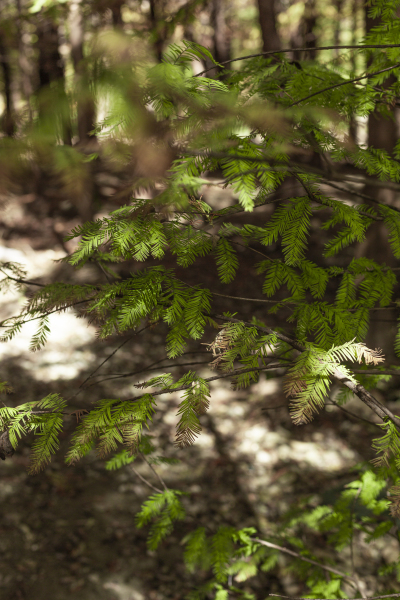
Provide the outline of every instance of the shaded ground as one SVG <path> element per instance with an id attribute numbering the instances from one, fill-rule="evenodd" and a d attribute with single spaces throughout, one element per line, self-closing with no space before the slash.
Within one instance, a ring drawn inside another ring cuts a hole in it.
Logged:
<path id="1" fill-rule="evenodd" d="M 348 479 L 348 468 L 361 460 L 370 459 L 371 428 L 331 407 L 310 425 L 296 428 L 292 425 L 278 379 L 262 380 L 249 390 L 232 391 L 227 379 L 212 384 L 211 410 L 203 419 L 204 431 L 195 446 L 184 451 L 175 451 L 173 444 L 178 395 L 160 396 L 159 408 L 152 433 L 154 441 L 167 456 L 181 458 L 179 465 L 156 467 L 169 487 L 191 493 L 185 501 L 190 518 L 187 525 L 181 525 L 156 554 L 146 549 L 146 531 L 135 528 L 134 515 L 150 491 L 129 466 L 117 472 L 108 471 L 94 453 L 75 467 L 65 467 L 63 457 L 75 416 L 66 419 L 61 451 L 44 472 L 35 476 L 28 476 L 29 440 L 24 440 L 13 458 L 0 464 L 0 593 L 3 600 L 67 600 L 149 600 L 183 599 L 197 579 L 182 569 L 180 538 L 194 525 L 205 525 L 212 530 L 216 525 L 256 526 L 266 533 L 293 501 L 305 494 L 315 494 L 330 499 Z M 91 372 L 127 338 L 121 337 L 99 343 L 93 327 L 69 313 L 52 316 L 52 336 L 45 349 L 35 354 L 28 353 L 29 338 L 35 329 L 29 325 L 11 342 L 0 347 L 1 362 L 0 377 L 10 382 L 16 392 L 4 400 L 9 405 L 41 398 L 55 390 L 65 397 L 71 397 Z M 55 231 L 65 233 L 74 223 L 70 215 L 49 221 L 41 231 L 38 220 L 21 205 L 3 223 L 4 232 L 0 260 L 11 260 L 27 264 L 30 279 L 43 275 L 47 282 L 56 279 L 99 280 L 102 275 L 94 266 L 73 275 L 70 269 L 52 261 L 63 257 L 68 249 L 56 241 Z M 165 357 L 162 329 L 154 328 L 144 336 L 131 339 L 96 374 L 98 380 L 111 374 L 137 371 Z M 132 395 L 132 384 L 144 380 L 144 374 L 135 377 L 108 380 L 89 388 L 68 402 L 71 410 L 88 407 L 97 399 Z M 271 591 L 297 595 L 303 591 L 284 567 L 286 563 L 283 557 L 278 572 L 260 577 L 251 584 L 260 600 Z M 360 540 L 356 554 L 356 565 L 368 583 L 368 562 L 398 552 L 396 542 L 383 548 L 377 542 L 368 547 Z M 223 288 L 226 294 L 260 297 L 260 280 L 252 268 L 245 263 L 234 285 Z M 15 313 L 21 296 L 9 292 L 0 298 L 0 319 Z M 215 273 L 200 263 L 191 272 L 192 280 L 216 287 Z M 264 304 L 242 302 L 239 315 L 267 318 Z M 156 486 L 155 476 L 143 462 L 134 467 Z M 221 300 L 221 310 L 238 310 L 234 300 Z M 194 355 L 180 358 L 181 364 L 191 361 L 207 361 L 207 357 Z M 363 409 L 355 402 L 349 409 L 364 415 Z M 198 367 L 204 375 L 214 375 L 206 365 Z"/>

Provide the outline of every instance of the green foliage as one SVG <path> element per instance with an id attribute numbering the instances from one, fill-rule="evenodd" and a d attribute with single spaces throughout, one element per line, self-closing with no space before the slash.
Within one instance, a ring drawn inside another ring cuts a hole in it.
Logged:
<path id="1" fill-rule="evenodd" d="M 332 492 L 333 500 L 297 498 L 281 523 L 272 523 L 268 542 L 254 528 L 236 529 L 224 523 L 213 528 L 197 522 L 184 536 L 184 561 L 190 572 L 210 577 L 189 598 L 256 598 L 245 586 L 261 572 L 281 571 L 281 547 L 286 549 L 287 565 L 308 588 L 310 597 L 345 598 L 350 575 L 324 569 L 322 563 L 336 565 L 343 550 L 352 552 L 354 536 L 362 533 L 367 543 L 390 534 L 400 512 L 400 425 L 373 396 L 373 389 L 388 381 L 399 365 L 380 366 L 383 355 L 365 346 L 373 311 L 391 309 L 398 304 L 397 269 L 391 259 L 381 263 L 378 248 L 374 259 L 363 256 L 376 228 L 386 227 L 389 248 L 395 259 L 400 258 L 400 214 L 374 191 L 387 187 L 400 191 L 400 142 L 390 153 L 378 148 L 358 146 L 347 139 L 348 123 L 378 112 L 389 117 L 399 95 L 399 1 L 375 0 L 370 9 L 371 17 L 382 17 L 366 38 L 371 44 L 394 44 L 398 47 L 369 50 L 360 45 L 358 57 L 335 56 L 335 60 L 294 61 L 283 52 L 277 57 L 254 57 L 220 78 L 193 76 L 193 61 L 207 61 L 221 68 L 207 48 L 190 41 L 170 44 L 157 64 L 137 35 L 109 32 L 85 50 L 85 68 L 90 69 L 90 90 L 78 85 L 53 85 L 30 98 L 29 118 L 21 111 L 15 136 L 0 136 L 2 186 L 13 194 L 20 181 L 36 180 L 37 172 L 51 173 L 67 197 L 80 199 L 94 190 L 94 169 L 98 166 L 120 174 L 130 196 L 126 204 L 102 217 L 76 226 L 65 240 L 76 244 L 63 267 L 84 269 L 91 264 L 99 264 L 108 282 L 78 285 L 55 281 L 26 294 L 32 283 L 21 265 L 9 262 L 0 264 L 0 291 L 28 296 L 20 312 L 0 322 L 3 342 L 13 339 L 30 320 L 39 322 L 30 347 L 38 352 L 49 338 L 51 313 L 76 309 L 98 327 L 99 338 L 156 327 L 163 332 L 167 359 L 172 360 L 184 354 L 186 346 L 207 348 L 215 375 L 209 379 L 190 369 L 175 381 L 171 363 L 135 386 L 135 397 L 99 399 L 82 417 L 73 434 L 66 461 L 72 465 L 95 448 L 109 470 L 123 468 L 144 457 L 151 466 L 174 464 L 175 459 L 163 457 L 145 432 L 158 408 L 154 397 L 181 391 L 175 444 L 180 451 L 195 443 L 202 430 L 200 421 L 212 402 L 208 381 L 229 376 L 235 389 L 246 388 L 270 370 L 283 376 L 294 424 L 308 423 L 323 408 L 336 380 L 335 400 L 341 407 L 353 392 L 380 416 L 386 413 L 381 436 L 373 440 L 374 465 L 360 465 L 357 479 Z M 40 400 L 0 409 L 0 425 L 15 449 L 21 438 L 34 433 L 30 472 L 37 473 L 57 450 L 67 404 L 57 393 Z M 147 498 L 136 518 L 138 527 L 149 526 L 148 547 L 154 551 L 185 515 L 181 491 L 165 489 Z M 84 99 L 105 114 L 94 123 L 95 151 L 80 142 L 72 145 L 65 137 L 77 134 L 76 116 Z M 204 189 L 224 187 L 231 192 L 232 203 L 220 210 Z M 243 314 L 242 303 L 264 302 L 266 323 Z M 400 570 L 398 560 L 381 568 L 383 587 L 390 587 L 389 574 Z M 29 15 L 60 8 L 40 0 L 32 4 Z M 254 298 L 225 287 L 235 280 L 243 291 L 251 277 Z M 329 559 L 312 544 L 315 535 L 330 548 Z M 236 302 L 234 315 L 220 308 L 224 296 Z M 220 284 L 213 290 L 209 270 L 216 270 Z M 400 357 L 400 328 L 393 347 Z M 181 17 L 174 15 L 164 24 L 167 29 Z M 10 391 L 6 383 L 0 383 L 0 392 Z"/>
<path id="2" fill-rule="evenodd" d="M 194 373 L 190 372 L 175 384 L 174 388 L 183 385 L 188 387 L 184 392 L 184 398 L 180 404 L 178 411 L 180 418 L 177 427 L 176 445 L 183 448 L 194 443 L 195 439 L 201 432 L 201 428 L 198 417 L 206 412 L 209 407 L 209 399 L 210 394 L 209 387 L 206 381 Z"/>
<path id="3" fill-rule="evenodd" d="M 155 550 L 159 545 L 173 530 L 174 522 L 185 519 L 185 511 L 179 498 L 183 493 L 176 490 L 165 490 L 164 492 L 155 494 L 151 496 L 144 502 L 140 511 L 136 516 L 136 523 L 138 527 L 142 527 L 151 522 L 147 543 L 150 550 Z"/>

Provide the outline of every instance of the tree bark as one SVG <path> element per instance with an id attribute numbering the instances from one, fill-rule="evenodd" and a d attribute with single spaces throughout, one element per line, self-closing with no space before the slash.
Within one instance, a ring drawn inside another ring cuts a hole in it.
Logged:
<path id="1" fill-rule="evenodd" d="M 15 130 L 14 113 L 13 108 L 11 86 L 11 74 L 10 59 L 6 43 L 4 37 L 4 32 L 0 31 L 0 63 L 3 76 L 3 85 L 5 101 L 5 109 L 2 120 L 2 128 L 4 133 L 8 136 L 12 136 Z"/>
<path id="2" fill-rule="evenodd" d="M 310 49 L 306 54 L 305 58 L 311 60 L 315 60 L 316 56 L 316 50 L 315 52 L 316 43 L 317 37 L 316 39 L 315 28 L 317 20 L 316 0 L 307 0 L 304 11 L 303 22 L 304 33 L 303 34 L 305 46 Z"/>
<path id="3" fill-rule="evenodd" d="M 43 88 L 54 82 L 64 79 L 64 72 L 62 60 L 59 51 L 59 46 L 58 31 L 56 26 L 51 19 L 42 15 L 39 18 L 36 31 L 37 35 L 38 63 L 39 88 Z"/>
<path id="4" fill-rule="evenodd" d="M 231 59 L 230 38 L 230 32 L 227 25 L 226 14 L 226 4 L 224 0 L 212 0 L 212 6 L 211 19 L 213 26 L 214 57 L 216 61 L 222 63 Z M 225 65 L 223 69 L 229 69 L 229 65 Z"/>
<path id="5" fill-rule="evenodd" d="M 158 7 L 156 7 L 156 0 L 150 0 L 150 17 L 154 48 L 158 60 L 160 63 L 162 59 L 163 43 L 163 37 L 160 32 L 161 15 L 159 13 Z"/>
<path id="6" fill-rule="evenodd" d="M 336 16 L 334 32 L 334 45 L 338 46 L 340 42 L 341 19 L 341 13 L 343 6 L 343 0 L 336 0 L 335 5 L 336 3 Z M 337 48 L 335 52 L 336 57 L 338 57 L 340 52 Z"/>
<path id="7" fill-rule="evenodd" d="M 72 0 L 70 5 L 69 22 L 71 50 L 71 55 L 75 72 L 75 78 L 78 90 L 78 99 L 77 106 L 78 120 L 77 124 L 78 128 L 79 143 L 84 144 L 95 137 L 91 132 L 94 128 L 95 116 L 94 104 L 89 91 L 87 84 L 88 79 L 84 62 L 83 45 L 84 37 L 83 18 L 81 8 L 81 0 Z"/>
<path id="8" fill-rule="evenodd" d="M 266 52 L 274 50 L 279 50 L 281 47 L 280 39 L 277 31 L 276 20 L 276 11 L 275 0 L 258 0 L 259 18 L 263 43 L 263 51 Z"/>
<path id="9" fill-rule="evenodd" d="M 59 43 L 58 28 L 52 19 L 43 14 L 38 16 L 37 26 L 36 27 L 37 41 L 36 45 L 38 52 L 38 61 L 37 63 L 38 71 L 39 111 L 44 117 L 48 109 L 48 101 L 44 100 L 45 96 L 45 91 L 51 84 L 58 83 L 60 88 L 60 94 L 66 102 L 64 71 L 63 61 L 59 52 Z M 64 122 L 63 139 L 65 144 L 71 145 L 71 131 L 70 122 L 64 117 Z"/>
<path id="10" fill-rule="evenodd" d="M 112 16 L 112 20 L 114 27 L 118 28 L 122 28 L 123 24 L 122 14 L 121 9 L 124 2 L 123 0 L 114 0 L 110 8 L 111 8 Z"/>
<path id="11" fill-rule="evenodd" d="M 18 46 L 18 63 L 21 76 L 21 90 L 27 104 L 30 121 L 32 121 L 32 110 L 30 102 L 30 99 L 33 93 L 32 72 L 32 65 L 27 56 L 27 45 L 24 41 L 23 36 L 23 17 L 22 13 L 21 0 L 17 0 L 17 9 L 18 13 L 17 24 Z"/>

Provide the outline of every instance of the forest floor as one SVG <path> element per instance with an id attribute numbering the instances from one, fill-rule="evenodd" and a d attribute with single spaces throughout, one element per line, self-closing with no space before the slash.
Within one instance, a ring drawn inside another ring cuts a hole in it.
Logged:
<path id="1" fill-rule="evenodd" d="M 182 524 L 155 554 L 146 548 L 146 530 L 135 527 L 134 515 L 150 491 L 129 466 L 117 471 L 108 471 L 94 452 L 76 466 L 66 467 L 63 459 L 75 416 L 66 418 L 61 450 L 44 471 L 36 476 L 27 475 L 30 440 L 23 440 L 13 458 L 0 463 L 0 595 L 3 600 L 182 600 L 198 579 L 183 570 L 181 538 L 187 530 Z M 202 421 L 204 430 L 193 447 L 178 451 L 173 445 L 179 394 L 158 397 L 159 408 L 151 434 L 154 442 L 166 456 L 180 459 L 180 464 L 155 467 L 169 487 L 190 493 L 185 502 L 191 525 L 257 526 L 264 535 L 294 501 L 308 494 L 329 501 L 349 478 L 349 468 L 372 457 L 370 445 L 373 428 L 329 405 L 309 426 L 296 427 L 292 425 L 279 379 L 262 379 L 248 390 L 232 390 L 228 380 L 215 381 L 211 388 L 211 408 Z M 29 340 L 35 325 L 29 324 L 12 341 L 0 346 L 0 378 L 10 383 L 15 392 L 2 399 L 8 406 L 39 399 L 54 391 L 68 398 L 81 390 L 68 404 L 71 411 L 90 407 L 97 399 L 132 396 L 133 384 L 144 380 L 144 375 L 106 380 L 111 375 L 138 371 L 165 357 L 162 329 L 154 328 L 141 337 L 120 336 L 99 342 L 94 327 L 70 312 L 51 316 L 52 333 L 46 348 L 36 353 L 29 352 Z M 31 281 L 100 281 L 101 274 L 94 265 L 76 272 L 60 261 L 71 248 L 60 241 L 75 223 L 73 217 L 43 216 L 33 199 L 19 198 L 4 208 L 1 227 L 0 260 L 24 263 Z M 283 556 L 279 576 L 265 574 L 252 585 L 260 600 L 273 591 L 295 596 L 304 591 L 287 570 Z M 368 546 L 360 539 L 355 552 L 355 565 L 373 593 L 373 581 L 369 581 L 368 561 L 388 559 L 398 552 L 396 544 L 374 542 Z M 225 294 L 261 297 L 256 273 L 243 271 Z M 11 291 L 0 296 L 0 320 L 16 313 L 24 298 L 21 292 Z M 211 356 L 205 351 L 197 357 L 182 356 L 180 364 L 197 361 L 205 363 L 196 367 L 204 377 L 216 374 L 208 365 Z M 267 318 L 264 304 L 243 303 L 239 314 Z M 190 274 L 194 281 L 207 285 L 215 276 L 200 263 Z M 79 386 L 123 341 L 127 342 L 89 381 L 97 384 L 82 390 Z M 138 460 L 133 466 L 156 487 L 158 482 L 146 464 Z M 358 415 L 374 420 L 355 400 L 346 407 Z M 174 370 L 174 375 L 183 374 L 190 366 Z M 233 301 L 223 309 L 238 310 Z M 344 553 L 339 559 L 345 564 L 348 557 Z"/>

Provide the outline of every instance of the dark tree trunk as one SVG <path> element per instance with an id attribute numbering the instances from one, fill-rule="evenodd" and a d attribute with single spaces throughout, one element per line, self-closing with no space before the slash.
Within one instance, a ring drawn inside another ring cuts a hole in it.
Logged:
<path id="1" fill-rule="evenodd" d="M 45 16 L 41 16 L 38 21 L 36 31 L 37 35 L 38 63 L 39 88 L 43 88 L 57 81 L 63 81 L 64 77 L 64 72 L 62 60 L 59 51 L 59 41 L 57 28 L 53 21 Z"/>
<path id="2" fill-rule="evenodd" d="M 315 30 L 317 19 L 316 0 L 307 0 L 305 7 L 303 19 L 303 24 L 304 32 L 303 36 L 305 44 L 305 47 L 309 49 L 309 50 L 306 54 L 305 58 L 311 60 L 315 60 L 316 56 L 316 50 L 315 52 L 316 42 L 316 37 Z"/>
<path id="3" fill-rule="evenodd" d="M 225 0 L 212 0 L 212 4 L 211 21 L 213 26 L 214 58 L 221 63 L 230 60 L 231 56 L 230 39 L 230 32 L 227 25 L 226 14 L 226 5 Z M 229 64 L 223 68 L 225 69 L 229 68 Z"/>
<path id="4" fill-rule="evenodd" d="M 338 46 L 340 42 L 341 19 L 341 13 L 343 5 L 343 0 L 336 0 L 335 5 L 336 3 L 336 16 L 334 32 L 334 45 Z M 336 49 L 335 53 L 338 58 L 339 55 L 339 49 Z"/>
<path id="5" fill-rule="evenodd" d="M 305 52 L 294 51 L 292 56 L 293 60 L 298 61 L 307 59 L 310 60 L 314 60 L 316 56 L 316 37 L 315 30 L 317 19 L 316 0 L 307 0 L 304 4 L 304 12 L 296 31 L 291 38 L 290 43 L 293 48 L 303 47 L 310 49 Z"/>
<path id="6" fill-rule="evenodd" d="M 4 33 L 0 31 L 0 62 L 3 78 L 3 87 L 5 102 L 5 109 L 2 121 L 2 128 L 4 133 L 8 136 L 12 136 L 15 129 L 15 124 L 14 119 L 11 86 L 11 73 L 10 60 L 6 42 L 4 38 Z"/>
<path id="7" fill-rule="evenodd" d="M 84 37 L 83 18 L 81 8 L 81 0 L 72 0 L 70 7 L 69 22 L 70 32 L 71 54 L 75 72 L 75 77 L 79 95 L 77 108 L 78 118 L 78 134 L 80 143 L 84 144 L 94 137 L 92 133 L 95 121 L 95 112 L 93 100 L 91 97 L 87 84 L 88 79 L 84 63 L 83 44 Z"/>
<path id="8" fill-rule="evenodd" d="M 157 59 L 161 62 L 162 58 L 163 48 L 163 35 L 161 35 L 161 30 L 160 25 L 162 21 L 162 17 L 159 10 L 160 6 L 157 6 L 157 0 L 150 0 L 150 17 L 152 33 L 154 47 Z"/>
<path id="9" fill-rule="evenodd" d="M 48 17 L 44 15 L 40 15 L 38 19 L 36 28 L 37 40 L 36 46 L 38 51 L 38 59 L 37 63 L 38 71 L 39 113 L 45 116 L 48 109 L 47 101 L 43 100 L 45 96 L 45 89 L 51 84 L 58 83 L 61 95 L 66 102 L 65 92 L 64 69 L 63 62 L 59 50 L 59 42 L 58 29 L 55 23 Z M 67 120 L 64 124 L 63 138 L 65 143 L 71 145 L 71 129 L 70 124 Z"/>
<path id="10" fill-rule="evenodd" d="M 30 99 L 33 93 L 32 74 L 32 65 L 29 60 L 27 54 L 27 45 L 24 41 L 23 36 L 23 18 L 22 13 L 21 0 L 17 0 L 17 7 L 18 15 L 17 24 L 18 46 L 18 62 L 21 79 L 21 88 L 22 94 L 26 101 L 29 113 L 30 120 L 32 120 L 32 111 L 30 103 Z"/>
<path id="11" fill-rule="evenodd" d="M 123 24 L 122 14 L 121 9 L 124 2 L 123 0 L 114 0 L 114 1 L 111 6 L 112 16 L 112 20 L 114 27 L 118 28 L 122 28 Z"/>
<path id="12" fill-rule="evenodd" d="M 263 51 L 266 52 L 274 50 L 279 50 L 281 46 L 280 40 L 277 32 L 276 19 L 276 11 L 275 0 L 258 0 L 259 15 L 259 19 L 263 43 Z"/>

